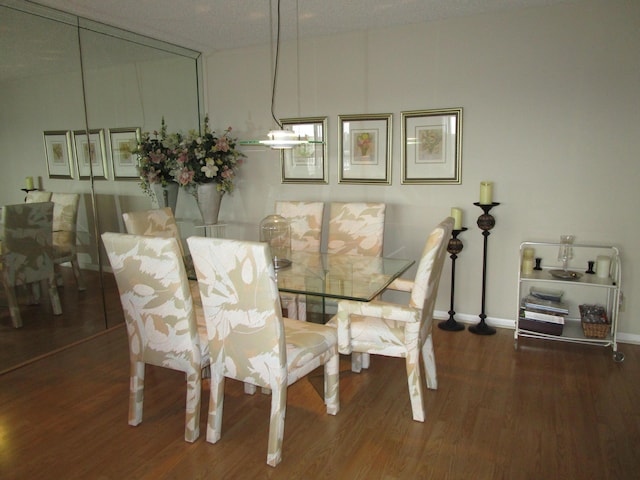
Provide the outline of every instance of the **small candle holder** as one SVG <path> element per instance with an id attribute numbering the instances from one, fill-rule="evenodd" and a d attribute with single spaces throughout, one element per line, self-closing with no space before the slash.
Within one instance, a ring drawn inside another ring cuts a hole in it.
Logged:
<path id="1" fill-rule="evenodd" d="M 584 272 L 587 274 L 594 274 L 596 273 L 593 268 L 594 268 L 595 261 L 588 261 L 588 269 Z"/>
<path id="2" fill-rule="evenodd" d="M 534 270 L 539 271 L 541 271 L 542 270 L 541 263 L 542 262 L 542 258 L 538 257 L 535 258 L 535 263 Z"/>
<path id="3" fill-rule="evenodd" d="M 455 263 L 458 255 L 463 249 L 463 244 L 461 240 L 457 238 L 459 234 L 469 229 L 463 227 L 460 229 L 454 229 L 452 232 L 452 237 L 448 243 L 447 250 L 452 261 L 451 280 L 450 307 L 448 320 L 440 322 L 438 325 L 439 328 L 446 331 L 459 331 L 464 330 L 464 326 L 455 320 L 454 302 L 455 292 Z"/>
<path id="4" fill-rule="evenodd" d="M 488 238 L 490 231 L 495 225 L 495 218 L 489 213 L 492 208 L 500 204 L 496 202 L 489 204 L 482 204 L 477 202 L 473 204 L 478 206 L 483 210 L 483 214 L 478 217 L 477 224 L 482 231 L 484 239 L 482 285 L 482 297 L 481 312 L 479 316 L 480 320 L 478 324 L 469 327 L 469 331 L 475 334 L 482 335 L 492 335 L 496 333 L 496 329 L 490 326 L 486 322 L 485 306 L 486 288 L 486 276 L 487 254 Z"/>

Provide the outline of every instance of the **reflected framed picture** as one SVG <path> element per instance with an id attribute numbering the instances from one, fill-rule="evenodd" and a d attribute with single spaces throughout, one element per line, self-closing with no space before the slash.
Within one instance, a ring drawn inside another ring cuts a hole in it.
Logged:
<path id="1" fill-rule="evenodd" d="M 49 178 L 68 179 L 73 178 L 72 161 L 72 140 L 70 131 L 44 131 L 44 136 L 45 156 L 47 164 L 48 174 Z"/>
<path id="2" fill-rule="evenodd" d="M 78 171 L 79 179 L 89 179 L 92 175 L 94 179 L 107 179 L 107 173 L 106 156 L 104 129 L 96 129 L 88 131 L 89 135 L 87 137 L 87 131 L 83 130 L 78 130 L 73 132 L 74 142 L 74 149 Z"/>
<path id="3" fill-rule="evenodd" d="M 392 114 L 366 114 L 364 115 L 339 115 L 339 183 L 382 184 L 391 185 L 391 164 Z"/>
<path id="4" fill-rule="evenodd" d="M 302 144 L 290 149 L 281 150 L 281 161 L 282 183 L 307 183 L 328 184 L 327 144 L 325 139 L 327 128 L 327 117 L 308 117 L 306 118 L 293 118 L 281 119 L 281 123 L 284 129 L 291 130 L 301 138 L 308 140 L 308 144 Z"/>
<path id="5" fill-rule="evenodd" d="M 462 107 L 445 109 L 410 111 L 401 112 L 402 160 L 402 184 L 461 184 Z"/>
<path id="6" fill-rule="evenodd" d="M 109 143 L 111 155 L 114 180 L 131 179 L 135 180 L 139 179 L 139 175 L 137 167 L 137 161 L 136 150 L 141 137 L 141 129 L 136 127 L 129 128 L 119 128 L 109 129 Z"/>

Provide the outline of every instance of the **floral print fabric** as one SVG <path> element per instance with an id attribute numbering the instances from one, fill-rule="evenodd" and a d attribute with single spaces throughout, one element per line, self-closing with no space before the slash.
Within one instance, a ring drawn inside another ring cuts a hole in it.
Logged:
<path id="1" fill-rule="evenodd" d="M 368 303 L 339 300 L 337 314 L 329 323 L 338 329 L 339 351 L 343 354 L 367 353 L 405 358 L 413 416 L 415 421 L 424 421 L 424 412 L 419 357 L 422 352 L 428 388 L 437 389 L 437 380 L 432 338 L 433 313 L 442 269 L 446 255 L 446 249 L 453 227 L 453 219 L 449 216 L 433 230 L 428 238 L 421 257 L 414 282 L 411 285 L 405 280 L 394 283 L 404 291 L 411 290 L 408 306 L 379 301 L 373 301 Z M 362 366 L 355 364 L 354 370 L 358 371 Z"/>
<path id="2" fill-rule="evenodd" d="M 185 441 L 194 442 L 199 435 L 202 369 L 209 365 L 209 354 L 206 336 L 200 337 L 189 283 L 176 239 L 112 233 L 104 233 L 102 237 L 117 283 L 128 331 L 131 369 L 130 378 L 129 425 L 138 425 L 142 420 L 145 363 L 185 372 L 187 381 Z"/>
<path id="3" fill-rule="evenodd" d="M 342 203 L 336 202 L 331 204 L 327 252 L 354 255 L 382 256 L 383 240 L 386 207 L 384 203 Z"/>
<path id="4" fill-rule="evenodd" d="M 197 275 L 208 334 L 212 372 L 207 441 L 214 443 L 220 440 L 225 377 L 236 379 L 251 385 L 271 389 L 272 401 L 267 463 L 273 467 L 280 462 L 285 419 L 287 386 L 306 375 L 319 366 L 324 364 L 325 386 L 325 402 L 328 414 L 335 414 L 339 411 L 337 337 L 334 328 L 282 318 L 278 290 L 268 245 L 261 243 L 198 237 L 187 238 Z"/>

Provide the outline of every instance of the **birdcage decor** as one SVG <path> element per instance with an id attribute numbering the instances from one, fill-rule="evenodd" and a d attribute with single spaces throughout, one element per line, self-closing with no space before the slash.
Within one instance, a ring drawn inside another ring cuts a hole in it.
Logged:
<path id="1" fill-rule="evenodd" d="M 269 215 L 262 220 L 260 224 L 260 241 L 265 242 L 269 244 L 275 269 L 285 268 L 291 265 L 291 232 L 290 225 L 287 219 L 279 215 Z"/>

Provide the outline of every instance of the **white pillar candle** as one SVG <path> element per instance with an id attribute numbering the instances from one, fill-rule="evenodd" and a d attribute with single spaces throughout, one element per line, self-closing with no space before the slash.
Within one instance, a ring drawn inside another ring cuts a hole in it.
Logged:
<path id="1" fill-rule="evenodd" d="M 523 258 L 526 258 L 533 259 L 535 254 L 535 250 L 532 248 L 524 248 L 523 251 Z"/>
<path id="2" fill-rule="evenodd" d="M 489 181 L 482 181 L 480 184 L 480 200 L 479 204 L 488 205 L 493 203 L 492 197 L 492 193 L 493 183 Z"/>
<path id="3" fill-rule="evenodd" d="M 458 208 L 451 208 L 451 215 L 454 219 L 454 230 L 458 230 L 462 229 L 462 210 Z"/>
<path id="4" fill-rule="evenodd" d="M 521 273 L 524 275 L 529 275 L 533 273 L 534 260 L 533 258 L 523 257 L 521 264 Z"/>
<path id="5" fill-rule="evenodd" d="M 27 190 L 33 190 L 34 188 L 34 182 L 33 177 L 29 176 L 25 178 L 25 186 Z"/>
<path id="6" fill-rule="evenodd" d="M 611 258 L 608 256 L 598 256 L 596 263 L 596 271 L 597 277 L 602 278 L 608 278 L 610 272 Z"/>

